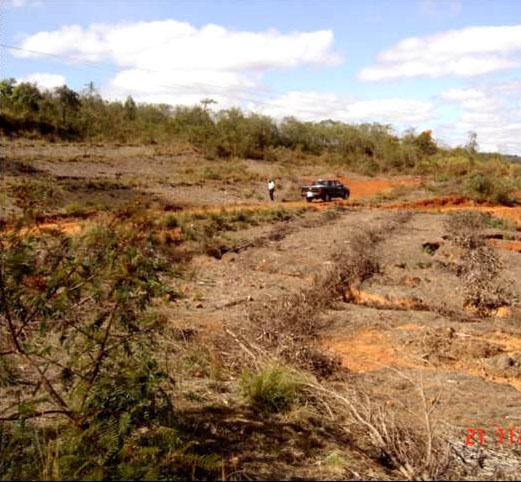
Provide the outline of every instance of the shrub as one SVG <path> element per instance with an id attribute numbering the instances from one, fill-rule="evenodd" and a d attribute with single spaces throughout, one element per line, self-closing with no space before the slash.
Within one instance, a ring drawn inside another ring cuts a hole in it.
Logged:
<path id="1" fill-rule="evenodd" d="M 9 187 L 10 194 L 14 199 L 15 204 L 23 211 L 24 217 L 28 220 L 38 219 L 41 215 L 45 214 L 45 210 L 56 205 L 57 201 L 63 197 L 63 192 L 51 179 L 44 177 L 40 179 L 25 179 L 18 183 L 14 184 Z"/>
<path id="2" fill-rule="evenodd" d="M 240 382 L 242 392 L 246 399 L 254 406 L 262 411 L 269 412 L 281 412 L 289 409 L 302 398 L 302 389 L 304 381 L 302 377 L 285 367 L 278 365 L 269 365 L 255 372 L 248 370 L 244 371 Z"/>
<path id="3" fill-rule="evenodd" d="M 510 204 L 513 202 L 512 195 L 515 191 L 515 187 L 511 181 L 492 175 L 486 175 L 480 172 L 474 172 L 469 175 L 466 178 L 463 185 L 463 192 L 470 197 L 479 201 L 487 201 L 502 204 Z"/>
<path id="4" fill-rule="evenodd" d="M 9 379 L 14 387 L 24 387 L 23 393 L 13 398 L 12 391 L 2 389 L 2 397 L 6 397 L 10 408 L 3 414 L 5 419 L 24 424 L 26 420 L 53 415 L 56 432 L 54 437 L 62 440 L 60 471 L 67 478 L 106 478 L 119 463 L 118 455 L 132 429 L 153 423 L 169 425 L 172 410 L 167 392 L 172 385 L 156 361 L 157 337 L 165 321 L 152 308 L 152 301 L 167 294 L 168 290 L 162 281 L 162 275 L 168 271 L 168 263 L 151 236 L 142 234 L 150 227 L 134 224 L 130 227 L 109 225 L 95 227 L 77 238 L 70 238 L 58 232 L 33 236 L 18 232 L 5 233 L 1 239 L 2 263 L 0 268 L 1 310 L 6 322 L 0 326 L 0 379 Z M 27 437 L 16 437 L 13 429 L 8 429 L 6 438 L 17 447 L 27 445 Z M 9 464 L 9 460 L 1 460 L 0 464 Z"/>
<path id="5" fill-rule="evenodd" d="M 454 266 L 456 273 L 462 280 L 464 284 L 464 306 L 474 311 L 480 316 L 487 316 L 497 308 L 511 305 L 513 298 L 513 294 L 501 276 L 503 268 L 503 263 L 495 251 L 487 246 L 481 233 L 489 221 L 490 216 L 473 212 L 463 212 L 451 216 L 446 223 L 449 234 L 449 239 L 456 245 L 465 249 L 458 263 Z"/>
<path id="6" fill-rule="evenodd" d="M 172 403 L 173 381 L 163 368 L 165 318 L 156 311 L 157 301 L 172 294 L 162 279 L 172 270 L 166 254 L 155 240 L 150 221 L 133 216 L 126 223 L 99 225 L 77 237 L 71 238 L 57 231 L 33 236 L 21 231 L 3 232 L 0 241 L 0 309 L 4 322 L 0 326 L 0 394 L 4 407 L 0 424 L 0 478 L 5 479 L 125 480 L 130 479 L 216 479 L 221 460 L 217 454 L 200 453 L 174 415 Z"/>
<path id="7" fill-rule="evenodd" d="M 458 246 L 470 249 L 476 248 L 485 244 L 480 234 L 486 225 L 487 216 L 482 213 L 471 211 L 463 211 L 452 215 L 445 221 L 445 227 L 448 232 L 451 241 Z"/>
<path id="8" fill-rule="evenodd" d="M 472 167 L 471 162 L 467 157 L 461 156 L 451 156 L 439 162 L 440 171 L 451 177 L 458 177 L 463 176 L 470 172 Z"/>
<path id="9" fill-rule="evenodd" d="M 201 172 L 201 176 L 203 179 L 210 180 L 221 180 L 222 178 L 221 174 L 220 174 L 211 168 L 209 167 L 204 167 L 202 171 Z"/>
<path id="10" fill-rule="evenodd" d="M 169 215 L 165 220 L 165 226 L 168 228 L 175 228 L 179 227 L 179 220 L 177 216 L 175 215 Z"/>
<path id="11" fill-rule="evenodd" d="M 65 207 L 65 211 L 68 215 L 81 218 L 88 217 L 91 211 L 83 205 L 78 203 L 70 203 Z"/>

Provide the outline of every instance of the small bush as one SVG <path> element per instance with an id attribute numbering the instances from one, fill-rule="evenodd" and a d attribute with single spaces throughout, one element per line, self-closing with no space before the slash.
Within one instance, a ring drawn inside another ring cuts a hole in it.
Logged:
<path id="1" fill-rule="evenodd" d="M 502 204 L 511 204 L 513 200 L 512 196 L 515 190 L 515 187 L 512 182 L 492 175 L 486 175 L 480 172 L 474 172 L 465 179 L 463 187 L 463 192 L 470 197 L 478 201 L 487 201 Z"/>
<path id="2" fill-rule="evenodd" d="M 90 210 L 83 205 L 78 203 L 69 203 L 65 208 L 65 210 L 68 215 L 83 218 L 81 217 L 86 217 L 90 214 Z"/>
<path id="3" fill-rule="evenodd" d="M 8 187 L 10 195 L 14 198 L 14 204 L 22 210 L 26 219 L 36 219 L 43 214 L 50 208 L 56 206 L 57 202 L 62 199 L 63 193 L 59 186 L 52 182 L 52 180 L 45 177 L 41 179 L 25 179 L 18 183 L 13 184 Z"/>
<path id="4" fill-rule="evenodd" d="M 445 223 L 445 227 L 449 235 L 451 241 L 458 246 L 469 249 L 475 248 L 484 244 L 481 234 L 486 224 L 486 215 L 481 213 L 470 211 L 464 211 L 451 215 Z"/>
<path id="5" fill-rule="evenodd" d="M 333 221 L 339 218 L 340 216 L 340 211 L 335 209 L 336 210 L 328 210 L 321 213 L 321 218 L 325 221 Z"/>
<path id="6" fill-rule="evenodd" d="M 203 179 L 212 180 L 221 180 L 222 176 L 220 174 L 209 167 L 205 167 L 201 172 L 201 176 Z"/>
<path id="7" fill-rule="evenodd" d="M 241 389 L 244 396 L 252 405 L 265 412 L 281 412 L 287 410 L 301 399 L 303 380 L 293 372 L 282 366 L 273 365 L 275 366 L 267 366 L 256 372 L 248 370 L 244 371 L 241 380 Z"/>
<path id="8" fill-rule="evenodd" d="M 472 212 L 462 212 L 451 216 L 446 224 L 451 242 L 465 250 L 459 261 L 454 267 L 456 273 L 462 280 L 464 284 L 464 306 L 474 311 L 480 316 L 487 316 L 496 309 L 503 306 L 508 306 L 512 303 L 513 293 L 507 287 L 507 283 L 500 276 L 504 266 L 496 252 L 492 249 L 485 245 L 485 240 L 482 234 L 490 219 L 489 215 Z"/>
<path id="9" fill-rule="evenodd" d="M 177 216 L 173 215 L 170 215 L 166 218 L 165 222 L 165 226 L 168 228 L 175 228 L 179 227 L 179 221 Z"/>
<path id="10" fill-rule="evenodd" d="M 458 177 L 463 176 L 470 172 L 471 168 L 471 161 L 467 157 L 463 156 L 450 156 L 442 161 L 440 164 L 442 168 L 442 172 L 446 175 L 450 177 Z"/>

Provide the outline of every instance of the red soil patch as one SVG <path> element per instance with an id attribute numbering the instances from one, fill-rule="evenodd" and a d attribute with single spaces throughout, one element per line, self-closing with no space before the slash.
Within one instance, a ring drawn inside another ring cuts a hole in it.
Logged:
<path id="1" fill-rule="evenodd" d="M 64 233 L 72 235 L 80 232 L 82 228 L 82 222 L 78 221 L 70 221 L 66 222 L 52 222 L 40 224 L 33 226 L 29 228 L 22 228 L 21 233 L 25 235 L 43 233 L 41 232 L 58 230 Z"/>
<path id="2" fill-rule="evenodd" d="M 491 343 L 496 343 L 502 345 L 504 349 L 510 352 L 521 351 L 521 338 L 515 336 L 509 335 L 499 331 L 494 332 L 486 335 L 485 340 Z"/>
<path id="3" fill-rule="evenodd" d="M 416 357 L 412 354 L 408 357 L 405 350 L 406 346 L 402 344 L 398 345 L 392 336 L 391 332 L 373 328 L 366 330 L 361 330 L 348 337 L 339 339 L 324 339 L 324 347 L 341 356 L 343 366 L 356 373 L 362 373 L 380 370 L 387 368 L 416 368 L 438 372 L 464 373 L 482 378 L 494 383 L 509 384 L 521 392 L 521 379 L 514 377 L 503 376 L 490 373 L 483 365 L 475 360 L 460 360 L 449 362 L 436 366 L 426 366 L 421 359 Z M 484 337 L 487 342 L 501 345 L 507 350 L 513 352 L 521 350 L 521 339 L 498 332 Z M 413 323 L 407 323 L 396 328 L 400 329 L 416 331 L 424 328 Z"/>
<path id="4" fill-rule="evenodd" d="M 409 331 L 417 331 L 422 330 L 425 328 L 414 323 L 407 323 L 405 324 L 401 325 L 397 328 L 399 329 Z"/>
<path id="5" fill-rule="evenodd" d="M 398 186 L 414 186 L 418 185 L 422 182 L 422 178 L 416 177 L 377 178 L 365 179 L 356 179 L 344 177 L 340 177 L 339 180 L 348 186 L 351 192 L 350 199 L 356 200 L 373 197 L 383 192 Z"/>
<path id="6" fill-rule="evenodd" d="M 409 209 L 432 208 L 439 208 L 449 206 L 457 206 L 474 207 L 477 205 L 474 201 L 458 196 L 447 196 L 445 197 L 417 200 L 417 201 L 383 205 L 382 207 L 389 209 Z"/>
<path id="7" fill-rule="evenodd" d="M 370 178 L 364 179 L 341 176 L 342 177 L 328 176 L 324 178 L 337 179 L 344 184 L 350 189 L 350 199 L 355 201 L 361 199 L 370 198 L 396 187 L 403 186 L 415 186 L 420 185 L 423 179 L 421 177 L 399 176 L 388 178 Z M 303 178 L 302 181 L 305 185 L 316 181 L 316 178 Z"/>
<path id="8" fill-rule="evenodd" d="M 465 198 L 454 196 L 443 197 L 410 202 L 381 205 L 377 207 L 388 209 L 445 212 L 465 209 L 487 212 L 498 217 L 511 219 L 521 225 L 521 207 L 513 207 L 495 206 L 488 204 L 480 204 Z M 340 177 L 339 180 L 347 185 L 351 191 L 350 200 L 355 201 L 373 197 L 394 187 L 419 185 L 422 181 L 422 177 L 403 177 L 358 179 L 354 178 Z M 295 209 L 308 208 L 318 210 L 325 210 L 333 208 L 337 205 L 347 205 L 342 200 L 331 203 L 320 202 L 308 203 L 304 201 L 249 203 L 241 203 L 230 205 L 213 205 L 205 207 L 182 209 L 178 212 L 197 214 L 220 212 L 232 212 L 240 210 L 267 210 L 282 207 L 288 209 Z M 76 220 L 50 222 L 41 224 L 26 231 L 58 229 L 68 234 L 76 234 L 82 230 L 82 221 Z M 501 246 L 503 248 L 518 251 L 518 245 L 514 244 Z"/>
<path id="9" fill-rule="evenodd" d="M 355 304 L 369 306 L 384 309 L 401 310 L 405 311 L 412 310 L 419 310 L 424 309 L 423 303 L 419 300 L 415 298 L 398 298 L 392 299 L 388 297 L 369 293 L 362 291 L 351 289 L 346 295 L 347 299 L 351 302 Z"/>
<path id="10" fill-rule="evenodd" d="M 340 355 L 342 360 L 342 365 L 354 372 L 359 373 L 378 370 L 388 367 L 392 367 L 411 368 L 416 366 L 403 358 L 403 351 L 393 348 L 390 334 L 376 329 L 356 332 L 352 337 L 337 340 L 326 340 L 325 344 L 328 349 Z"/>
<path id="11" fill-rule="evenodd" d="M 521 253 L 521 241 L 509 241 L 494 239 L 492 239 L 488 241 L 490 245 L 496 248 L 503 249 L 516 252 Z"/>
<path id="12" fill-rule="evenodd" d="M 449 212 L 463 210 L 468 210 L 489 213 L 496 217 L 510 219 L 521 225 L 521 206 L 512 207 L 502 206 L 496 206 L 486 203 L 480 204 L 465 198 L 454 196 L 445 197 L 437 198 L 394 204 L 387 204 L 379 206 L 386 209 L 415 210 L 427 212 Z"/>

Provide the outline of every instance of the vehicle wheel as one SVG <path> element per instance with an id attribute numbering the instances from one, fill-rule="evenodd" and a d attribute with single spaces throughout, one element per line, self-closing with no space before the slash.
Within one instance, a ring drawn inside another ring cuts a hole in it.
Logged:
<path id="1" fill-rule="evenodd" d="M 347 194 L 344 192 L 342 196 L 342 199 L 345 200 L 347 199 Z"/>
<path id="2" fill-rule="evenodd" d="M 325 202 L 327 202 L 331 201 L 331 197 L 330 194 L 325 194 L 324 199 Z"/>
<path id="3" fill-rule="evenodd" d="M 306 200 L 308 203 L 312 202 L 312 198 L 308 197 L 307 196 Z"/>

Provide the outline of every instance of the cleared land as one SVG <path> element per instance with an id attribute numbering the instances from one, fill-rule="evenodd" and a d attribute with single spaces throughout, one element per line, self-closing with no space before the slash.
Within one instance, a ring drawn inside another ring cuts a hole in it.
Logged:
<path id="1" fill-rule="evenodd" d="M 5 152 L 4 234 L 13 229 L 11 217 L 20 212 L 22 186 L 30 186 L 22 194 L 36 196 L 44 212 L 26 234 L 58 229 L 74 237 L 100 219 L 107 219 L 132 205 L 141 207 L 156 224 L 154 229 L 185 256 L 181 275 L 168 281 L 180 296 L 159 308 L 179 339 L 166 365 L 179 384 L 174 404 L 201 447 L 222 457 L 218 476 L 229 479 L 266 477 L 351 479 L 423 476 L 381 455 L 370 442 L 369 429 L 353 421 L 337 426 L 332 402 L 324 401 L 323 415 L 304 405 L 285 413 L 267 415 L 248 405 L 236 390 L 237 368 L 243 356 L 258 348 L 258 361 L 270 345 L 261 337 L 275 328 L 259 326 L 268 315 L 285 317 L 284 306 L 293 306 L 292 296 L 301 296 L 304 304 L 312 301 L 316 289 L 329 286 L 316 276 L 339 264 L 338 253 L 351 252 L 351 264 L 366 256 L 373 266 L 359 278 L 348 277 L 342 294 L 305 312 L 314 322 L 305 336 L 291 331 L 288 336 L 336 362 L 335 369 L 324 376 L 331 385 L 365 394 L 366 406 L 382 407 L 411 427 L 419 426 L 425 442 L 433 431 L 438 439 L 448 443 L 458 465 L 449 474 L 470 478 L 512 478 L 521 471 L 521 392 L 521 208 L 478 204 L 459 198 L 435 198 L 425 189 L 422 177 L 367 178 L 312 165 L 275 165 L 260 161 L 220 163 L 202 160 L 195 152 L 173 153 L 164 148 L 55 145 L 24 142 L 7 145 Z M 299 197 L 298 186 L 314 177 L 338 177 L 350 187 L 352 195 L 347 202 L 305 204 Z M 500 290 L 504 297 L 477 304 L 468 261 L 478 273 L 486 273 L 488 265 L 480 264 L 479 252 L 493 257 L 498 267 L 485 289 Z M 478 231 L 471 233 L 451 221 L 456 213 L 488 213 Z M 488 434 L 484 444 L 466 445 L 467 429 L 480 427 Z M 268 176 L 278 179 L 277 203 L 266 201 L 265 180 Z M 460 242 L 465 235 L 478 237 L 475 246 Z M 498 427 L 507 431 L 507 441 L 499 442 Z M 428 411 L 430 418 L 427 433 L 421 416 Z M 197 229 L 210 218 L 214 223 L 203 232 Z M 366 245 L 355 237 L 369 232 Z M 513 442 L 508 440 L 508 429 L 516 430 Z M 294 356 L 279 350 L 277 356 Z"/>

